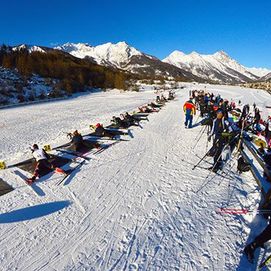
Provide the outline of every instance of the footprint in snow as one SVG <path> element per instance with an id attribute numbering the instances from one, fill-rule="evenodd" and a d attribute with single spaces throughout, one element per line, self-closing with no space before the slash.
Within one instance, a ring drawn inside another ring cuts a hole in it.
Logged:
<path id="1" fill-rule="evenodd" d="M 129 265 L 129 271 L 134 271 L 138 270 L 138 265 L 135 263 L 133 263 Z"/>

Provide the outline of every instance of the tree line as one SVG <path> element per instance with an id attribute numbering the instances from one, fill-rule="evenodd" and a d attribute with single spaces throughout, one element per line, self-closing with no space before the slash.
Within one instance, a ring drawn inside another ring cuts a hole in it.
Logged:
<path id="1" fill-rule="evenodd" d="M 58 79 L 58 82 L 54 88 L 57 90 L 64 90 L 69 94 L 91 87 L 104 89 L 110 88 L 127 89 L 127 80 L 131 79 L 131 75 L 118 70 L 114 70 L 97 64 L 92 63 L 88 60 L 76 58 L 68 54 L 58 50 L 48 49 L 47 53 L 35 51 L 31 53 L 25 48 L 14 50 L 10 47 L 3 45 L 0 50 L 0 66 L 11 69 L 17 69 L 20 74 L 24 77 L 27 78 L 33 74 L 37 74 L 45 78 L 51 78 Z"/>

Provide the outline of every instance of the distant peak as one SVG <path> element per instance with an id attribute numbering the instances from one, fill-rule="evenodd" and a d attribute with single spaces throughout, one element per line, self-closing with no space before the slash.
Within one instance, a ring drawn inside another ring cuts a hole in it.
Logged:
<path id="1" fill-rule="evenodd" d="M 174 50 L 170 55 L 171 56 L 185 56 L 185 52 L 184 54 L 183 52 L 178 50 Z"/>
<path id="2" fill-rule="evenodd" d="M 197 57 L 201 56 L 198 52 L 194 51 L 193 51 L 188 55 L 192 56 L 196 56 Z"/>
<path id="3" fill-rule="evenodd" d="M 60 46 L 57 47 L 85 47 L 83 46 L 87 47 L 91 47 L 92 46 L 87 43 L 76 43 L 68 42 Z"/>
<path id="4" fill-rule="evenodd" d="M 117 45 L 123 46 L 128 46 L 126 47 L 130 46 L 126 43 L 128 42 L 122 41 L 118 42 Z"/>
<path id="5" fill-rule="evenodd" d="M 228 57 L 230 56 L 225 52 L 225 51 L 221 50 L 217 52 L 213 55 L 217 56 Z"/>

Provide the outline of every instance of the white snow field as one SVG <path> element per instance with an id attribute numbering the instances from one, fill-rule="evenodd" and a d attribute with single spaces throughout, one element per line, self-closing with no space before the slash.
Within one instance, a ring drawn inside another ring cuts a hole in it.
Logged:
<path id="1" fill-rule="evenodd" d="M 241 271 L 256 270 L 256 266 L 249 264 L 242 253 L 243 247 L 265 227 L 261 217 L 252 212 L 245 215 L 223 215 L 216 212 L 220 207 L 256 209 L 260 199 L 260 194 L 255 181 L 249 172 L 238 176 L 234 160 L 228 162 L 225 169 L 228 173 L 225 179 L 212 173 L 206 181 L 209 171 L 197 168 L 192 171 L 192 165 L 198 162 L 200 156 L 206 152 L 206 134 L 202 137 L 194 150 L 195 139 L 201 130 L 201 126 L 190 129 L 184 129 L 183 104 L 188 97 L 189 90 L 203 88 L 214 90 L 224 97 L 251 103 L 256 102 L 263 108 L 271 99 L 270 95 L 261 91 L 236 87 L 186 84 L 186 88 L 177 91 L 177 99 L 169 103 L 158 113 L 154 113 L 149 116 L 149 121 L 142 122 L 142 128 L 132 128 L 133 138 L 126 137 L 129 141 L 116 144 L 87 162 L 73 174 L 73 178 L 57 187 L 58 176 L 37 183 L 36 187 L 42 192 L 39 196 L 17 176 L 11 172 L 15 169 L 0 170 L 0 177 L 9 183 L 16 189 L 12 192 L 0 197 L 0 270 L 8 271 L 15 270 L 23 271 L 42 270 L 50 271 L 61 270 L 192 270 L 236 270 Z M 77 128 L 83 130 L 91 123 L 108 121 L 112 115 L 135 108 L 139 105 L 155 98 L 155 94 L 149 90 L 141 93 L 101 93 L 83 96 L 71 100 L 9 109 L 0 111 L 2 124 L 0 132 L 1 156 L 9 161 L 25 157 L 29 145 L 35 142 L 57 144 L 65 141 L 64 132 Z M 205 161 L 201 166 L 210 166 Z M 256 254 L 256 258 L 261 260 L 261 255 Z"/>

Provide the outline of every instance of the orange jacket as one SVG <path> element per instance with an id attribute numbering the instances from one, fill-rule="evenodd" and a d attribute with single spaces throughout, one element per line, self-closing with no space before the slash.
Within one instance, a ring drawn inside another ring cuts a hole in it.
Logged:
<path id="1" fill-rule="evenodd" d="M 183 107 L 183 111 L 184 109 L 185 114 L 191 115 L 195 115 L 196 113 L 196 108 L 192 101 L 190 100 L 186 102 L 185 103 Z"/>

